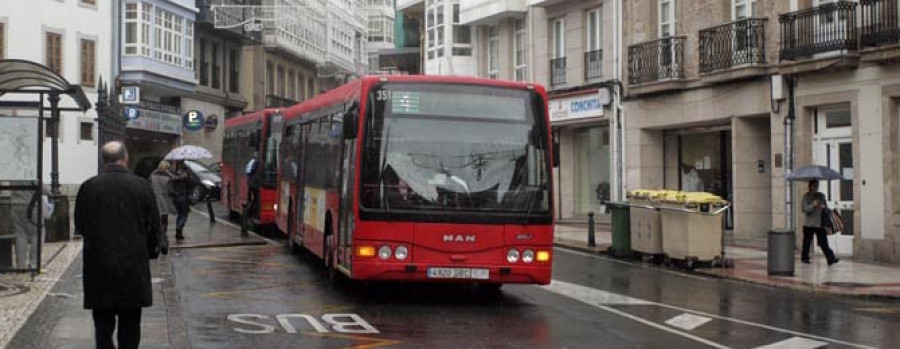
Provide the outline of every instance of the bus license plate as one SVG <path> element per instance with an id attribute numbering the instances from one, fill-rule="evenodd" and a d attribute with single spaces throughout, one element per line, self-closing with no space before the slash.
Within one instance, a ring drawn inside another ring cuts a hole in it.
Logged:
<path id="1" fill-rule="evenodd" d="M 427 269 L 427 278 L 453 278 L 476 279 L 485 280 L 489 278 L 489 269 L 469 268 L 441 268 L 433 267 Z"/>

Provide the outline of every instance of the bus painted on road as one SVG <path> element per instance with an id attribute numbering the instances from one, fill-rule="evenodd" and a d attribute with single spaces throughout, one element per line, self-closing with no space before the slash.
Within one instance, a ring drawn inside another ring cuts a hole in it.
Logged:
<path id="1" fill-rule="evenodd" d="M 490 289 L 506 283 L 550 283 L 554 226 L 551 172 L 552 157 L 546 93 L 540 85 L 476 78 L 437 76 L 402 76 L 364 77 L 282 111 L 282 141 L 279 152 L 276 223 L 293 249 L 305 249 L 323 260 L 331 275 L 341 273 L 352 279 L 453 282 L 474 281 Z"/>
<path id="2" fill-rule="evenodd" d="M 275 221 L 274 209 L 276 198 L 275 190 L 277 185 L 277 156 L 281 127 L 278 123 L 281 116 L 279 109 L 267 109 L 231 118 L 226 120 L 221 171 L 222 181 L 222 200 L 232 218 L 246 213 L 246 221 L 260 227 L 274 227 Z M 248 163 L 255 155 L 258 159 L 257 170 L 254 178 L 249 179 L 259 184 L 256 194 L 260 201 L 249 212 L 244 212 L 245 205 L 249 205 L 250 188 L 245 170 Z"/>

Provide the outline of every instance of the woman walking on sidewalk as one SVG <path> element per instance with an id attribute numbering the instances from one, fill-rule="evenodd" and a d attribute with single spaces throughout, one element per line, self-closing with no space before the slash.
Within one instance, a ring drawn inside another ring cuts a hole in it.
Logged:
<path id="1" fill-rule="evenodd" d="M 171 171 L 172 175 L 170 179 L 169 192 L 176 211 L 176 240 L 184 240 L 183 229 L 187 221 L 190 208 L 189 193 L 190 195 L 190 178 L 184 164 L 181 160 L 174 163 L 174 170 Z"/>
<path id="2" fill-rule="evenodd" d="M 826 196 L 818 191 L 818 180 L 809 180 L 809 191 L 805 193 L 802 199 L 802 209 L 805 214 L 805 220 L 803 228 L 803 237 L 801 255 L 801 261 L 804 263 L 810 263 L 810 249 L 813 236 L 815 235 L 818 244 L 824 254 L 829 265 L 836 263 L 840 260 L 835 255 L 829 246 L 825 229 L 822 223 L 826 207 Z"/>
<path id="3" fill-rule="evenodd" d="M 178 214 L 172 199 L 172 192 L 171 180 L 173 176 L 171 169 L 171 164 L 164 160 L 159 162 L 157 169 L 150 174 L 151 182 L 160 216 L 161 230 L 162 236 L 164 236 L 166 241 L 164 246 L 168 247 L 168 239 L 167 235 L 168 221 L 169 216 Z"/>

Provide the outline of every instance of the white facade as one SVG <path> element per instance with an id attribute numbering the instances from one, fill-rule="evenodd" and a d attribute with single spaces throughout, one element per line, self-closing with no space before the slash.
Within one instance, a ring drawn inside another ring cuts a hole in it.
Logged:
<path id="1" fill-rule="evenodd" d="M 379 70 L 378 55 L 378 51 L 386 49 L 390 49 L 394 48 L 394 35 L 395 13 L 393 7 L 393 0 L 367 0 L 366 12 L 367 18 L 367 55 L 369 71 L 375 71 Z"/>
<path id="2" fill-rule="evenodd" d="M 425 26 L 424 73 L 428 75 L 458 75 L 473 76 L 477 74 L 475 60 L 473 54 L 472 36 L 470 26 L 460 25 L 460 0 L 425 0 Z"/>
<path id="3" fill-rule="evenodd" d="M 95 42 L 95 67 L 94 86 L 82 86 L 92 105 L 97 99 L 96 80 L 101 77 L 110 82 L 112 53 L 111 29 L 112 25 L 111 4 L 107 1 L 96 1 L 97 5 L 84 4 L 79 0 L 62 1 L 17 1 L 15 6 L 3 6 L 0 10 L 0 22 L 4 23 L 6 33 L 4 43 L 4 59 L 24 59 L 42 64 L 46 64 L 46 33 L 55 33 L 61 35 L 62 58 L 61 75 L 73 84 L 81 84 L 81 53 L 82 39 Z M 63 112 L 61 116 L 59 153 L 59 176 L 62 193 L 72 195 L 79 184 L 97 173 L 98 147 L 97 140 L 96 111 L 92 109 L 85 113 L 75 112 Z M 50 183 L 51 138 L 44 138 L 44 182 Z M 20 111 L 1 110 L 1 114 L 36 115 L 36 111 Z M 64 96 L 59 104 L 63 107 L 75 107 L 74 101 Z M 90 137 L 82 137 L 81 131 L 82 123 L 91 130 Z M 21 96 L 5 98 L 21 100 L 29 97 Z"/>

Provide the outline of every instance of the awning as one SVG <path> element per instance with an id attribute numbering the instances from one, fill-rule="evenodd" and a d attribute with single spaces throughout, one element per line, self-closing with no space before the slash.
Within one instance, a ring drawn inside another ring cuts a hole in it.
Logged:
<path id="1" fill-rule="evenodd" d="M 16 59 L 0 60 L 0 95 L 7 93 L 49 93 L 54 92 L 72 97 L 81 111 L 88 111 L 92 106 L 80 85 L 72 85 L 64 78 L 44 65 L 29 61 Z"/>

